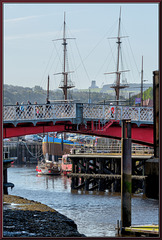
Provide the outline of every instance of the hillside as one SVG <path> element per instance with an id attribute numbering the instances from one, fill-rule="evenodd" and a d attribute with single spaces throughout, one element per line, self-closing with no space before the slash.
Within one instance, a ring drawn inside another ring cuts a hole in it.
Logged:
<path id="1" fill-rule="evenodd" d="M 6 105 L 14 105 L 17 103 L 15 102 L 23 103 L 21 102 L 27 103 L 28 99 L 33 104 L 36 100 L 38 104 L 42 104 L 46 102 L 47 93 L 47 91 L 38 86 L 33 87 L 35 88 L 26 88 L 18 86 L 8 85 L 4 85 L 3 94 L 3 104 Z M 112 89 L 109 91 L 105 93 L 100 91 L 95 91 L 91 90 L 91 91 L 85 89 L 85 90 L 74 89 L 69 92 L 68 95 L 71 100 L 75 100 L 76 101 L 85 103 L 89 102 L 89 98 L 90 98 L 92 103 L 95 103 L 107 101 L 112 101 L 115 99 L 114 92 Z M 52 100 L 63 100 L 63 95 L 62 91 L 58 89 L 59 90 L 51 91 L 49 93 L 49 99 Z M 144 100 L 149 98 L 153 100 L 153 89 L 154 88 L 150 87 L 143 93 L 143 98 Z M 129 100 L 129 93 L 131 93 L 129 88 L 121 92 L 120 96 L 120 100 Z M 130 94 L 131 99 L 130 97 L 132 103 L 135 102 L 135 98 L 139 98 L 140 96 L 139 90 L 138 92 L 134 91 L 132 95 Z"/>
<path id="2" fill-rule="evenodd" d="M 40 87 L 38 86 L 33 87 L 35 88 L 26 88 L 18 86 L 8 85 L 4 84 L 3 95 L 3 104 L 6 105 L 14 105 L 17 103 L 15 102 L 23 103 L 21 102 L 27 103 L 28 99 L 33 104 L 36 100 L 38 104 L 42 104 L 46 102 L 47 92 Z M 82 102 L 88 102 L 89 97 L 90 95 L 91 102 L 96 103 L 99 101 L 103 101 L 112 100 L 115 98 L 110 94 L 97 92 L 93 92 L 89 93 L 88 91 L 77 90 L 69 91 L 69 95 L 68 95 L 70 99 Z M 49 94 L 49 99 L 52 100 L 63 100 L 63 94 L 61 90 L 58 90 L 54 91 L 50 91 Z"/>

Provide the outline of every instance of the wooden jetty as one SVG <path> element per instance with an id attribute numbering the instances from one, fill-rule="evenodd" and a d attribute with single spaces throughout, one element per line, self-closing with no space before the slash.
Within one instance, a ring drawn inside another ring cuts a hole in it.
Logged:
<path id="1" fill-rule="evenodd" d="M 108 190 L 110 192 L 121 192 L 121 154 L 104 153 L 104 154 L 99 153 L 97 154 L 70 154 L 69 157 L 72 163 L 72 172 L 67 175 L 72 178 L 71 188 L 77 190 L 81 189 L 87 191 L 91 191 L 95 190 L 102 191 Z M 133 155 L 132 157 L 133 173 L 132 171 L 133 192 L 135 192 L 139 189 L 143 189 L 145 186 L 145 182 L 146 176 L 144 173 L 144 162 L 152 155 Z"/>

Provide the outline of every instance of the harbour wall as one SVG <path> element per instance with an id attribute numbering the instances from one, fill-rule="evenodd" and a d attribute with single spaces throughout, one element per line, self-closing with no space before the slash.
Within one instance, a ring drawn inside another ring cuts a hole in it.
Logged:
<path id="1" fill-rule="evenodd" d="M 42 145 L 42 143 L 40 142 L 30 142 L 18 141 L 16 142 L 10 142 L 4 143 L 3 148 L 3 159 L 12 158 L 14 159 L 15 164 L 36 163 L 41 159 L 43 158 Z"/>

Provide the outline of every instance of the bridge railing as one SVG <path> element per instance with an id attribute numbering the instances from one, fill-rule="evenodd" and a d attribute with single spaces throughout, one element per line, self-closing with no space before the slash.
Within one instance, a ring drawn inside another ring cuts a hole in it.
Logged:
<path id="1" fill-rule="evenodd" d="M 75 154 L 98 154 L 100 153 L 105 154 L 103 153 L 121 154 L 122 152 L 121 144 L 117 145 L 113 145 L 103 146 L 89 146 L 85 145 L 81 147 L 78 147 L 78 149 L 75 145 L 71 150 L 71 153 L 73 153 L 75 148 Z M 150 147 L 137 145 L 133 144 L 132 143 L 132 148 L 131 150 L 132 154 L 141 155 L 149 154 L 152 155 L 154 154 L 154 149 Z"/>
<path id="2" fill-rule="evenodd" d="M 53 103 L 48 105 L 44 104 L 40 104 L 22 105 L 18 106 L 16 105 L 8 106 L 4 106 L 3 111 L 3 116 L 4 122 L 14 121 L 33 120 L 38 120 L 40 119 L 45 120 L 52 119 L 50 120 L 65 119 L 73 119 L 77 117 L 77 108 L 80 108 L 80 112 L 81 112 L 84 120 L 102 120 L 106 121 L 111 119 L 113 120 L 130 119 L 133 121 L 152 123 L 153 121 L 153 108 L 145 107 L 138 107 L 120 106 L 116 106 L 100 104 L 90 104 L 86 103 L 80 104 L 69 102 L 71 103 Z"/>
<path id="3" fill-rule="evenodd" d="M 50 105 L 42 104 L 38 104 L 34 105 L 34 104 L 29 105 L 11 106 L 4 106 L 3 111 L 3 117 L 4 121 L 20 121 L 25 120 L 52 119 L 58 119 L 75 118 L 76 116 L 76 105 L 74 104 L 68 103 L 64 104 L 60 103 L 55 103 L 57 104 L 48 104 Z"/>
<path id="4" fill-rule="evenodd" d="M 142 121 L 153 122 L 153 108 L 147 107 L 139 107 L 119 106 L 103 105 L 93 104 L 83 104 L 83 118 L 96 119 L 103 119 L 107 120 L 112 119 L 112 120 L 130 119 L 134 121 Z"/>

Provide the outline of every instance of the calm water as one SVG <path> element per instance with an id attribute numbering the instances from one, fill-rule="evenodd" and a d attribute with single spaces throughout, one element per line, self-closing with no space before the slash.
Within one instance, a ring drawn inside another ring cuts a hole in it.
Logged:
<path id="1" fill-rule="evenodd" d="M 107 193 L 103 194 L 95 193 L 84 194 L 80 192 L 71 192 L 71 180 L 64 176 L 38 176 L 34 166 L 26 167 L 28 166 L 18 167 L 15 166 L 8 169 L 8 182 L 12 182 L 16 185 L 12 190 L 12 192 L 9 188 L 9 194 L 14 195 L 20 196 L 26 198 L 30 200 L 38 201 L 49 206 L 50 207 L 55 209 L 59 212 L 74 220 L 78 227 L 78 231 L 83 234 L 87 236 L 96 237 L 109 237 L 115 236 L 115 226 L 118 219 L 120 220 L 120 211 L 121 205 L 120 195 L 111 195 Z M 132 198 L 132 224 L 151 224 L 153 223 L 158 224 L 159 204 L 158 200 L 150 199 L 145 199 L 141 196 L 137 196 Z"/>

